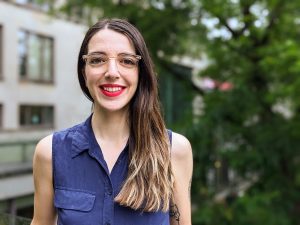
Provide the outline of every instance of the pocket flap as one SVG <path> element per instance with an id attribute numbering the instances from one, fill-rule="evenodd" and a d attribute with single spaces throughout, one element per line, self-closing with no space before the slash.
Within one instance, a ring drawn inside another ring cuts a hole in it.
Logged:
<path id="1" fill-rule="evenodd" d="M 54 203 L 55 207 L 59 208 L 75 210 L 84 211 L 90 211 L 93 207 L 95 200 L 95 195 L 93 194 L 81 191 L 70 190 L 64 189 L 55 189 Z"/>

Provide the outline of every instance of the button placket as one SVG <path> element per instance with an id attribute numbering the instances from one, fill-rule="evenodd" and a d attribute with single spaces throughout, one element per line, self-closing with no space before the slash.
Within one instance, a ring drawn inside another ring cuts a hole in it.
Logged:
<path id="1" fill-rule="evenodd" d="M 113 193 L 112 189 L 108 189 L 106 192 L 108 196 L 111 196 Z"/>
<path id="2" fill-rule="evenodd" d="M 109 225 L 113 224 L 114 208 L 113 191 L 113 187 L 110 179 L 109 176 L 107 176 L 104 183 L 105 183 L 105 189 L 104 200 L 103 217 L 103 224 L 105 225 Z"/>

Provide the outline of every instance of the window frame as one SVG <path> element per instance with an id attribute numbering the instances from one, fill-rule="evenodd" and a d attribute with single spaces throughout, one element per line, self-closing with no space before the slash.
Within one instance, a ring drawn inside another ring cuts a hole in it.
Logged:
<path id="1" fill-rule="evenodd" d="M 0 81 L 2 81 L 4 77 L 3 74 L 3 58 L 4 60 L 3 55 L 3 26 L 4 25 L 0 24 Z"/>
<path id="2" fill-rule="evenodd" d="M 25 64 L 26 62 L 26 70 L 24 75 L 21 75 L 21 57 L 19 49 L 18 51 L 18 71 L 19 81 L 22 82 L 27 82 L 43 84 L 54 84 L 55 76 L 54 71 L 54 38 L 37 32 L 26 29 L 21 28 L 17 31 L 20 32 L 24 32 L 25 36 L 26 55 L 27 57 Z M 39 62 L 38 61 L 40 68 L 39 75 L 39 79 L 35 79 L 29 74 L 28 70 L 29 66 L 29 62 L 28 62 L 30 58 L 29 53 L 30 52 L 29 47 L 29 41 L 30 36 L 34 36 L 39 39 L 39 44 L 41 44 L 40 48 L 42 52 L 42 56 Z M 45 52 L 46 50 L 45 45 L 45 40 L 50 40 L 51 45 L 49 49 L 51 53 L 50 60 L 49 65 L 50 63 L 50 79 L 46 80 L 43 72 L 45 69 L 45 58 Z M 20 39 L 18 37 L 18 49 L 20 44 Z"/>
<path id="3" fill-rule="evenodd" d="M 54 105 L 36 104 L 20 104 L 19 107 L 19 115 L 18 113 L 19 119 L 19 128 L 22 129 L 42 129 L 54 129 L 55 125 L 55 107 Z M 28 118 L 24 119 L 27 120 L 32 117 L 32 110 L 38 108 L 41 110 L 41 115 L 42 113 L 41 120 L 45 119 L 46 109 L 46 108 L 50 108 L 52 111 L 52 119 L 51 124 L 45 124 L 41 122 L 41 124 L 22 124 L 21 117 L 22 111 L 22 107 L 26 107 L 27 113 L 25 110 L 26 116 Z"/>
<path id="4" fill-rule="evenodd" d="M 15 5 L 23 7 L 28 9 L 33 10 L 40 12 L 49 12 L 52 8 L 53 10 L 53 3 L 52 3 L 49 1 L 40 2 L 38 1 L 29 1 L 27 0 L 23 2 L 17 1 L 19 0 L 14 0 L 14 2 L 13 2 Z"/>
<path id="5" fill-rule="evenodd" d="M 4 108 L 2 103 L 0 103 L 0 130 L 3 130 L 3 108 Z"/>

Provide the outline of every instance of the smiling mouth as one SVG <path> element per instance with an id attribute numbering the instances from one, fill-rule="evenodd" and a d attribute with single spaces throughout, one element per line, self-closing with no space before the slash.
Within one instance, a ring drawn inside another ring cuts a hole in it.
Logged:
<path id="1" fill-rule="evenodd" d="M 125 87 L 119 86 L 100 86 L 100 89 L 103 94 L 108 97 L 116 97 L 122 94 L 125 89 Z"/>
<path id="2" fill-rule="evenodd" d="M 122 88 L 120 87 L 100 87 L 105 91 L 110 92 L 114 93 L 112 92 L 117 92 L 122 90 Z"/>

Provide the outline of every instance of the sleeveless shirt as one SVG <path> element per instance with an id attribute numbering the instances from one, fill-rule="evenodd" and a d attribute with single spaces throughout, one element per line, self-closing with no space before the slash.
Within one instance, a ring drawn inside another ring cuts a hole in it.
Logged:
<path id="1" fill-rule="evenodd" d="M 91 126 L 92 114 L 86 121 L 73 127 L 57 132 L 53 133 L 52 146 L 53 179 L 54 191 L 54 205 L 56 208 L 58 216 L 58 225 L 169 225 L 169 213 L 160 211 L 156 212 L 144 212 L 141 210 L 137 210 L 119 205 L 114 199 L 121 189 L 123 183 L 127 177 L 128 167 L 128 144 L 123 150 L 119 156 L 111 172 L 109 171 L 101 150 L 97 142 Z M 170 139 L 172 132 L 168 131 Z"/>

